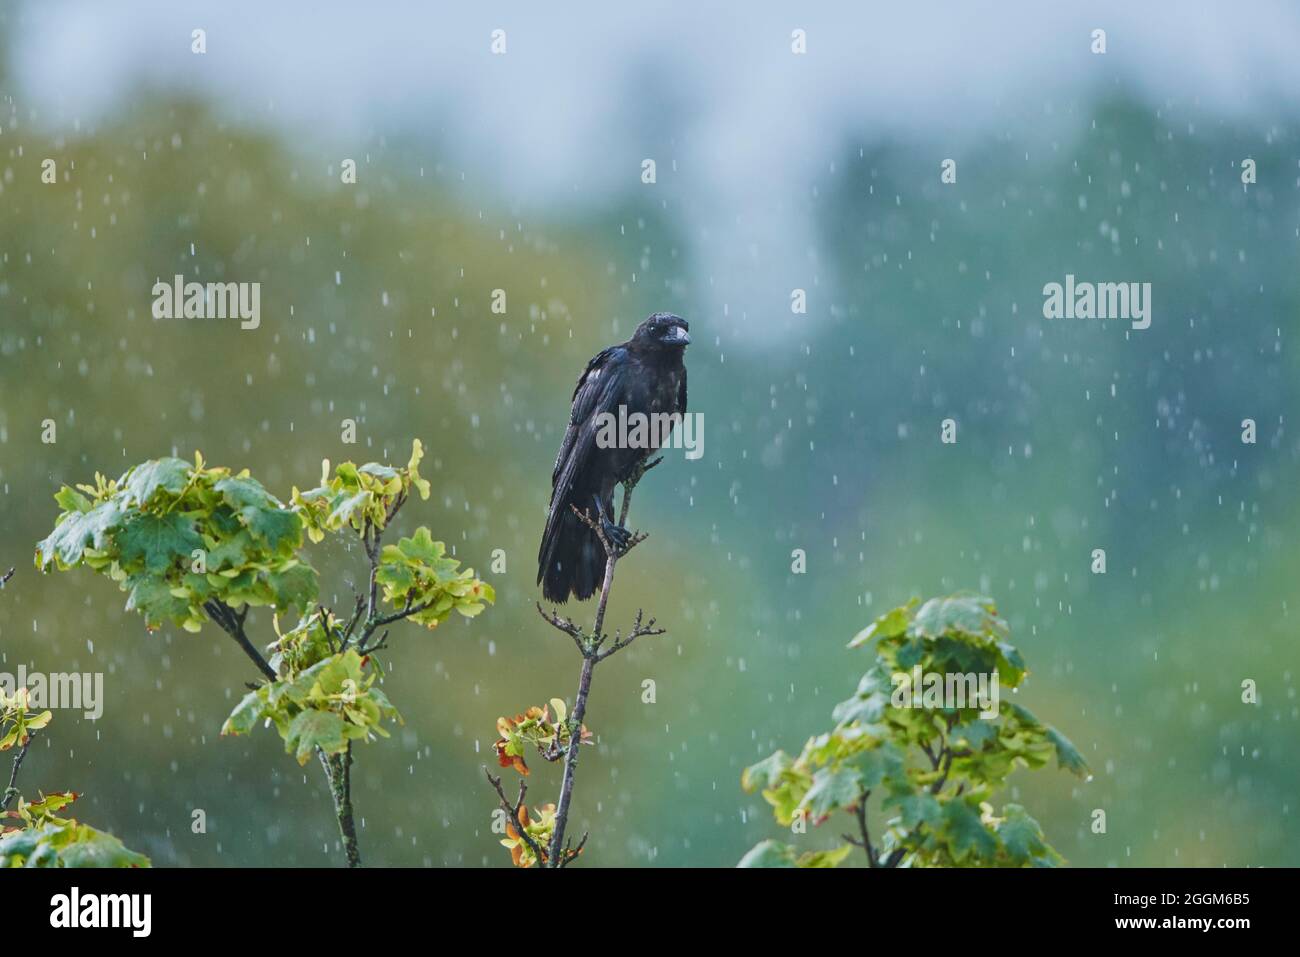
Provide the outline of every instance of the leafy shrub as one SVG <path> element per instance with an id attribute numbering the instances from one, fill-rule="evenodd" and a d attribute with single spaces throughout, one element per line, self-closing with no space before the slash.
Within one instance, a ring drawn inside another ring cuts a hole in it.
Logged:
<path id="1" fill-rule="evenodd" d="M 286 506 L 247 472 L 207 466 L 197 452 L 193 463 L 170 457 L 136 465 L 114 482 L 97 473 L 93 483 L 61 488 L 54 498 L 63 509 L 51 534 L 37 545 L 36 564 L 41 570 L 87 567 L 114 580 L 127 595 L 127 609 L 140 612 L 151 630 L 168 621 L 194 633 L 212 621 L 234 638 L 265 679 L 240 700 L 223 725 L 222 734 L 243 735 L 264 721 L 275 727 L 300 765 L 317 755 L 329 780 L 348 864 L 360 864 L 351 801 L 352 743 L 389 735 L 384 725 L 401 717 L 376 683 L 383 672 L 376 655 L 386 649 L 387 625 L 406 619 L 433 630 L 454 612 L 472 619 L 496 599 L 493 587 L 459 564 L 423 525 L 394 545 L 382 545 L 384 532 L 413 492 L 427 500 L 431 484 L 418 473 L 424 447 L 416 439 L 406 466 L 323 462 L 320 485 L 304 492 L 295 487 Z M 369 565 L 367 589 L 356 595 L 352 613 L 342 617 L 318 603 L 318 575 L 303 553 L 305 544 L 343 533 L 359 536 Z M 268 645 L 269 659 L 251 642 L 244 627 L 251 607 L 270 608 L 277 640 Z M 281 614 L 297 621 L 288 631 L 280 631 Z"/>
<path id="2" fill-rule="evenodd" d="M 1008 640 L 1009 629 L 989 598 L 962 595 L 906 604 L 881 616 L 852 640 L 851 649 L 875 644 L 875 660 L 860 680 L 856 693 L 833 709 L 834 728 L 810 739 L 795 758 L 780 750 L 744 771 L 741 784 L 748 792 L 760 788 L 778 823 L 798 829 L 807 821 L 818 826 L 840 811 L 855 820 L 855 830 L 835 849 L 801 853 L 791 845 L 765 840 L 746 854 L 740 866 L 834 867 L 860 847 L 871 867 L 1054 866 L 1063 860 L 1048 843 L 1038 823 L 1018 804 L 1005 804 L 997 814 L 991 801 L 1015 767 L 1041 768 L 1055 757 L 1059 766 L 1081 777 L 1089 776 L 1085 760 L 1067 738 L 1015 702 L 997 701 L 996 715 L 988 718 L 989 700 L 956 702 L 928 692 L 940 683 L 928 682 L 924 692 L 915 685 L 914 676 L 985 675 L 990 687 L 1018 688 L 1027 674 L 1023 658 Z M 886 817 L 878 843 L 871 839 L 867 804 L 875 794 Z"/>

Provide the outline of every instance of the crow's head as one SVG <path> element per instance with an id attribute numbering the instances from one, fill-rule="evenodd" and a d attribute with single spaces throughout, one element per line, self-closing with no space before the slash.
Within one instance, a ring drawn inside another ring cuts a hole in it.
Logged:
<path id="1" fill-rule="evenodd" d="M 685 319 L 670 313 L 654 313 L 639 325 L 633 336 L 633 342 L 644 348 L 682 348 L 691 342 L 688 332 L 689 324 Z"/>

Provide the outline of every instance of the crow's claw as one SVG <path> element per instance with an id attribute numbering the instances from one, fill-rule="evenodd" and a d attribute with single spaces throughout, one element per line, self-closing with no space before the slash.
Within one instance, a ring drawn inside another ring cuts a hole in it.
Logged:
<path id="1" fill-rule="evenodd" d="M 606 519 L 602 519 L 601 525 L 603 534 L 618 553 L 625 552 L 631 539 L 631 534 L 625 527 L 617 525 Z"/>

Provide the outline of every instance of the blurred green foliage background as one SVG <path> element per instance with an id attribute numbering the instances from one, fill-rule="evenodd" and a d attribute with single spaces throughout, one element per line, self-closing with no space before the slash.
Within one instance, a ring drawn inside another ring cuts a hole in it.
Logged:
<path id="1" fill-rule="evenodd" d="M 427 143 L 378 132 L 356 149 L 358 184 L 341 185 L 338 160 L 227 117 L 199 96 L 155 90 L 76 136 L 44 131 L 9 87 L 0 121 L 0 564 L 19 570 L 0 596 L 0 670 L 105 671 L 106 709 L 97 723 L 63 710 L 27 758 L 24 787 L 85 792 L 78 814 L 164 865 L 317 865 L 338 863 L 336 826 L 318 767 L 298 768 L 272 732 L 232 741 L 216 734 L 253 669 L 220 630 L 147 632 L 110 583 L 84 572 L 42 577 L 31 566 L 32 547 L 53 525 L 56 488 L 168 453 L 250 470 L 277 495 L 315 483 L 322 458 L 405 462 L 412 437 L 424 440 L 433 498 L 406 507 L 398 532 L 424 522 L 497 587 L 498 605 L 477 619 L 395 631 L 387 692 L 407 720 L 392 740 L 359 748 L 354 790 L 368 865 L 505 865 L 483 776 L 498 716 L 574 692 L 579 662 L 571 645 L 536 618 L 535 553 L 572 385 L 587 359 L 657 309 L 691 319 L 690 408 L 705 414 L 705 457 L 692 463 L 676 451 L 639 489 L 631 523 L 652 535 L 620 569 L 610 621 L 624 625 L 641 605 L 668 627 L 599 669 L 587 721 L 600 742 L 582 761 L 575 806 L 590 865 L 729 865 L 776 828 L 762 799 L 740 792 L 740 769 L 779 747 L 795 751 L 852 689 L 867 660 L 843 646 L 870 618 L 909 597 L 975 587 L 996 597 L 1031 668 L 1024 703 L 1073 738 L 1096 772 L 1088 784 L 1054 771 L 1019 777 L 1015 793 L 1074 865 L 1300 865 L 1296 624 L 1297 445 L 1287 415 L 1297 409 L 1298 144 L 1293 130 L 1205 120 L 1192 108 L 1154 110 L 1121 91 L 1067 111 L 1055 137 L 1005 129 L 960 154 L 958 185 L 939 184 L 940 144 L 906 136 L 849 141 L 807 199 L 822 251 L 807 317 L 770 303 L 779 335 L 752 336 L 744 316 L 708 306 L 715 281 L 677 214 L 689 195 L 667 174 L 653 192 L 634 178 L 595 213 L 501 205 Z M 1155 320 L 1145 332 L 1120 322 L 1043 320 L 1041 287 L 1071 272 L 1083 280 L 1152 282 Z M 151 285 L 178 272 L 197 280 L 261 281 L 262 324 L 151 318 Z M 323 547 L 312 555 L 340 609 L 365 562 L 360 551 Z M 533 799 L 554 799 L 560 768 L 534 760 Z M 1242 187 L 1239 161 L 1256 159 L 1260 183 Z M 940 445 L 939 422 L 957 419 L 959 443 Z M 340 443 L 342 419 L 359 422 L 358 445 Z M 1108 550 L 1107 575 L 1088 573 L 1096 547 Z M 492 289 L 508 291 L 507 315 L 489 312 Z M 1107 811 L 1108 834 L 1089 832 L 1092 809 Z M 40 183 L 42 158 L 56 159 L 58 183 Z M 1240 443 L 1245 417 L 1258 422 L 1258 445 Z M 1258 682 L 1259 705 L 1242 704 L 1242 680 Z M 791 574 L 792 549 L 807 551 L 807 574 Z M 494 548 L 506 550 L 507 572 L 488 574 Z M 193 809 L 207 811 L 208 833 L 190 833 Z M 254 635 L 271 640 L 269 616 L 253 614 Z M 829 847 L 837 835 L 812 832 L 802 844 Z M 45 418 L 57 422 L 58 442 L 41 444 Z M 644 680 L 656 681 L 657 703 L 642 703 Z"/>

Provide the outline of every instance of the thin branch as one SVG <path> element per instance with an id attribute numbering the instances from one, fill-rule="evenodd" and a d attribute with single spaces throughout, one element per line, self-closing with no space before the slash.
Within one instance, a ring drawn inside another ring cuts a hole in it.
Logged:
<path id="1" fill-rule="evenodd" d="M 371 644 L 358 646 L 358 654 L 363 656 L 368 655 L 380 650 L 387 648 L 386 640 L 389 632 L 386 629 L 375 642 Z"/>
<path id="2" fill-rule="evenodd" d="M 562 859 L 561 850 L 564 846 L 564 833 L 567 825 L 580 750 L 580 730 L 571 732 L 571 744 L 567 751 L 551 846 L 551 859 L 557 862 Z M 583 657 L 578 690 L 573 711 L 570 717 L 570 728 L 580 729 L 585 715 L 587 700 L 590 690 L 592 675 L 596 661 L 594 653 Z M 612 569 L 612 562 L 607 566 L 606 581 L 607 587 Z"/>
<path id="3" fill-rule="evenodd" d="M 375 617 L 377 602 L 377 575 L 379 564 L 379 541 L 382 533 L 367 518 L 362 530 L 362 540 L 369 563 L 368 601 L 366 619 L 368 628 L 370 623 Z M 363 638 L 369 635 L 363 634 Z"/>
<path id="4" fill-rule="evenodd" d="M 546 853 L 528 832 L 522 823 L 519 814 L 520 809 L 524 804 L 527 791 L 527 784 L 521 777 L 518 800 L 512 805 L 506 795 L 499 777 L 494 777 L 486 767 L 484 767 L 485 774 L 489 782 L 498 794 L 502 809 L 506 811 L 510 818 L 516 832 L 528 846 L 535 856 L 539 867 L 544 866 L 547 860 Z"/>
<path id="5" fill-rule="evenodd" d="M 549 617 L 538 606 L 542 617 L 555 627 L 573 637 L 583 657 L 578 690 L 569 720 L 571 731 L 571 743 L 566 755 L 554 830 L 549 851 L 551 867 L 564 867 L 577 855 L 564 843 L 580 751 L 580 731 L 585 715 L 595 665 L 644 634 L 656 633 L 653 620 L 642 630 L 640 613 L 628 639 L 617 636 L 614 645 L 604 653 L 597 651 L 606 638 L 603 627 L 617 561 L 647 537 L 644 533 L 634 532 L 621 548 L 614 546 L 606 535 L 603 522 L 597 517 L 571 506 L 573 511 L 583 523 L 593 530 L 605 550 L 606 560 L 601 592 L 590 636 L 584 640 L 573 624 L 555 614 Z M 663 461 L 661 457 L 641 464 L 622 482 L 623 492 L 619 522 L 620 527 L 626 527 L 632 491 L 645 473 Z"/>
<path id="6" fill-rule="evenodd" d="M 585 831 L 576 848 L 574 848 L 570 845 L 566 847 L 563 857 L 557 865 L 560 869 L 566 867 L 581 854 L 590 833 Z"/>
<path id="7" fill-rule="evenodd" d="M 0 588 L 3 588 L 6 583 L 12 578 L 16 570 L 12 567 L 0 577 Z"/>
<path id="8" fill-rule="evenodd" d="M 563 618 L 556 611 L 546 612 L 539 603 L 535 603 L 539 614 L 546 621 L 554 627 L 572 638 L 580 653 L 585 656 L 587 651 L 582 630 L 572 620 Z"/>
<path id="9" fill-rule="evenodd" d="M 26 742 L 22 745 L 14 758 L 8 785 L 4 793 L 3 800 L 0 804 L 0 812 L 7 811 L 14 797 L 18 796 L 17 781 L 21 767 L 33 740 L 39 732 L 34 730 L 28 734 Z"/>
<path id="10" fill-rule="evenodd" d="M 404 608 L 394 613 L 373 618 L 366 625 L 367 632 L 372 632 L 376 629 L 411 616 L 420 612 L 432 606 L 432 601 L 411 605 L 409 598 Z"/>
<path id="11" fill-rule="evenodd" d="M 651 618 L 646 625 L 642 625 L 643 612 L 639 608 L 633 627 L 627 638 L 623 638 L 619 632 L 615 632 L 615 643 L 607 650 L 597 655 L 597 661 L 602 661 L 628 646 L 637 638 L 644 636 L 656 636 L 666 633 L 666 629 L 655 627 L 656 619 Z"/>
<path id="12" fill-rule="evenodd" d="M 647 538 L 648 534 L 639 531 L 631 533 L 627 541 L 620 547 L 614 546 L 607 537 L 603 524 L 600 519 L 592 516 L 590 510 L 579 510 L 575 505 L 570 505 L 570 509 L 577 518 L 597 535 L 607 555 L 614 555 L 622 557 Z"/>
<path id="13" fill-rule="evenodd" d="M 553 742 L 544 748 L 539 744 L 537 747 L 538 755 L 549 762 L 555 762 L 563 758 L 567 753 L 568 747 L 559 745 L 558 740 Z"/>
<path id="14" fill-rule="evenodd" d="M 246 605 L 242 614 L 237 614 L 228 605 L 216 599 L 211 599 L 203 605 L 210 617 L 231 636 L 267 679 L 274 682 L 277 678 L 276 672 L 272 669 L 267 661 L 247 637 L 244 627 L 244 623 L 248 613 L 248 606 Z"/>
<path id="15" fill-rule="evenodd" d="M 631 476 L 623 484 L 624 491 L 619 522 L 619 526 L 625 526 L 629 510 L 632 491 L 644 475 L 663 461 L 662 455 L 643 463 L 637 467 Z"/>
<path id="16" fill-rule="evenodd" d="M 385 524 L 385 528 L 390 523 L 407 500 L 408 495 L 408 491 L 402 491 L 397 496 L 386 511 Z"/>
<path id="17" fill-rule="evenodd" d="M 940 777 L 931 785 L 930 794 L 935 795 L 940 793 L 948 778 L 951 769 L 954 756 L 950 741 L 951 732 L 956 722 L 956 716 L 953 714 L 946 717 L 946 726 L 947 734 L 940 734 L 938 751 L 931 757 L 933 769 L 940 772 Z"/>
<path id="18" fill-rule="evenodd" d="M 377 582 L 376 578 L 381 556 L 381 540 L 386 529 L 407 499 L 407 492 L 400 492 L 386 511 L 382 527 L 367 517 L 361 532 L 362 541 L 370 566 L 368 593 L 367 621 L 374 620 L 377 607 Z"/>
<path id="19" fill-rule="evenodd" d="M 871 868 L 879 867 L 879 860 L 870 839 L 867 818 L 867 806 L 871 791 L 866 790 L 856 808 L 856 815 L 861 836 L 861 845 L 866 853 Z"/>
<path id="20" fill-rule="evenodd" d="M 932 784 L 930 793 L 933 795 L 939 794 L 946 782 L 953 762 L 953 753 L 950 748 L 945 745 L 939 755 L 939 762 L 943 765 L 940 777 Z"/>
<path id="21" fill-rule="evenodd" d="M 923 742 L 919 744 L 920 748 L 927 757 L 931 764 L 933 770 L 937 770 L 938 766 L 938 758 L 932 750 L 927 742 Z"/>
<path id="22" fill-rule="evenodd" d="M 345 650 L 359 621 L 366 606 L 366 598 L 358 593 L 355 598 L 355 602 L 354 611 L 347 624 L 344 630 L 342 645 Z"/>
<path id="23" fill-rule="evenodd" d="M 334 760 L 319 747 L 316 751 L 326 777 L 334 803 L 348 867 L 359 867 L 361 862 L 357 844 L 350 789 L 351 752 L 349 743 L 348 750 L 338 760 Z M 245 624 L 249 611 L 248 604 L 238 613 L 223 602 L 213 599 L 205 603 L 204 608 L 215 622 L 232 637 L 267 680 L 274 682 L 278 677 L 265 658 L 246 636 Z"/>

